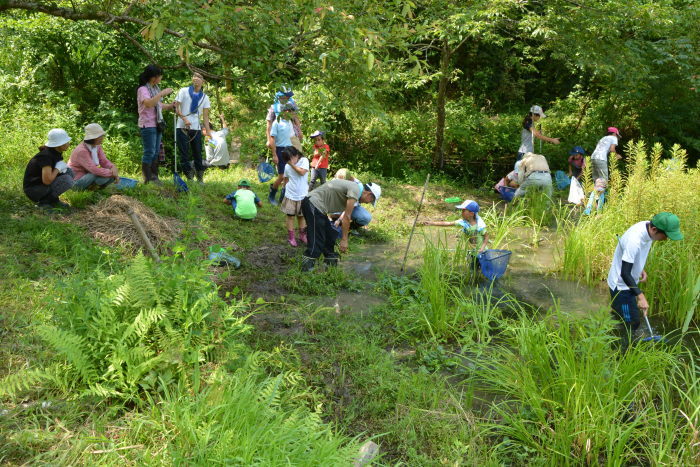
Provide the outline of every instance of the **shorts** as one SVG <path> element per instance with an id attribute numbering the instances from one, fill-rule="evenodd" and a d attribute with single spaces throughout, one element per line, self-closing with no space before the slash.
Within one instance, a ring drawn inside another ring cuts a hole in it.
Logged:
<path id="1" fill-rule="evenodd" d="M 286 197 L 285 197 L 280 205 L 280 208 L 282 212 L 289 216 L 302 216 L 301 207 L 301 200 L 297 201 L 292 200 Z"/>
<path id="2" fill-rule="evenodd" d="M 276 147 L 276 154 L 278 158 L 277 167 L 278 175 L 282 175 L 284 174 L 284 170 L 287 163 L 284 156 L 283 151 L 288 147 L 278 147 L 280 146 Z"/>

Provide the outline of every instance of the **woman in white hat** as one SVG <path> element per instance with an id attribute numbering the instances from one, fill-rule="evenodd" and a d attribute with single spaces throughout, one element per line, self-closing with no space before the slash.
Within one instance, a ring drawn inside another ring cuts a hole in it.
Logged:
<path id="1" fill-rule="evenodd" d="M 74 172 L 74 189 L 79 190 L 103 188 L 113 182 L 118 183 L 119 181 L 118 169 L 112 162 L 107 159 L 103 150 L 102 145 L 105 136 L 105 132 L 99 124 L 95 123 L 90 123 L 85 128 L 85 134 L 84 141 L 77 146 L 72 152 L 69 160 L 68 165 Z"/>
<path id="2" fill-rule="evenodd" d="M 72 171 L 63 160 L 62 154 L 68 149 L 71 139 L 64 129 L 51 129 L 48 134 L 47 142 L 39 148 L 40 152 L 31 159 L 26 167 L 23 182 L 23 189 L 25 194 L 40 207 L 47 208 L 60 208 L 69 207 L 69 205 L 60 201 L 59 196 L 73 186 L 73 180 Z"/>
<path id="3" fill-rule="evenodd" d="M 547 117 L 539 105 L 533 105 L 528 113 L 523 120 L 521 132 L 521 144 L 518 150 L 517 160 L 522 159 L 523 155 L 529 152 L 534 153 L 534 139 L 536 138 L 552 144 L 559 144 L 560 140 L 557 138 L 552 138 L 544 135 L 536 129 L 535 125 L 539 119 Z"/>

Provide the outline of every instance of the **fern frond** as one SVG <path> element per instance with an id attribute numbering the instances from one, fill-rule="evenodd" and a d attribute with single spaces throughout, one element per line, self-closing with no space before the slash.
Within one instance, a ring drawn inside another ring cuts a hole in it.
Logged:
<path id="1" fill-rule="evenodd" d="M 0 396 L 14 396 L 19 393 L 26 390 L 35 385 L 40 381 L 48 379 L 45 371 L 38 369 L 34 369 L 30 370 L 22 370 L 16 373 L 8 375 L 0 381 Z"/>
<path id="2" fill-rule="evenodd" d="M 93 381 L 96 377 L 96 370 L 85 351 L 83 345 L 84 339 L 70 332 L 58 329 L 50 325 L 42 325 L 37 328 L 38 335 L 56 350 L 60 354 L 68 360 L 86 383 Z"/>

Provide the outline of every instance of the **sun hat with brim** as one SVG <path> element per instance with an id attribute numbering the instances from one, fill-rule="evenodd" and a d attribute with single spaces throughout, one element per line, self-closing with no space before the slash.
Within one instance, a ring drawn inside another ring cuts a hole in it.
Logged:
<path id="1" fill-rule="evenodd" d="M 243 179 L 239 181 L 238 186 L 249 187 L 250 187 L 250 184 L 248 180 L 247 179 Z"/>
<path id="2" fill-rule="evenodd" d="M 585 155 L 586 153 L 585 149 L 580 146 L 576 146 L 571 150 L 569 151 L 569 155 L 573 155 L 580 154 Z"/>
<path id="3" fill-rule="evenodd" d="M 71 141 L 71 137 L 67 134 L 66 130 L 55 128 L 48 131 L 47 141 L 45 144 L 46 147 L 53 148 L 61 146 Z"/>
<path id="4" fill-rule="evenodd" d="M 465 209 L 470 211 L 474 213 L 478 213 L 480 209 L 478 203 L 472 200 L 465 200 L 464 202 L 454 207 L 457 209 Z"/>
<path id="5" fill-rule="evenodd" d="M 90 140 L 98 138 L 106 134 L 103 129 L 98 123 L 92 123 L 85 126 L 85 135 L 84 140 Z"/>
<path id="6" fill-rule="evenodd" d="M 608 133 L 614 133 L 618 136 L 620 136 L 620 134 L 619 130 L 615 127 L 608 127 L 607 130 Z"/>
<path id="7" fill-rule="evenodd" d="M 314 132 L 309 136 L 311 137 L 309 138 L 313 138 L 312 139 L 317 137 L 321 136 L 321 137 L 325 135 L 325 132 L 323 131 L 318 130 Z"/>
<path id="8" fill-rule="evenodd" d="M 680 230 L 680 220 L 676 215 L 669 212 L 662 212 L 655 215 L 651 220 L 652 225 L 666 234 L 666 236 L 672 240 L 683 240 L 683 235 Z"/>
<path id="9" fill-rule="evenodd" d="M 530 109 L 530 113 L 539 115 L 543 118 L 547 117 L 546 116 L 543 111 L 542 107 L 538 105 L 533 105 Z"/>

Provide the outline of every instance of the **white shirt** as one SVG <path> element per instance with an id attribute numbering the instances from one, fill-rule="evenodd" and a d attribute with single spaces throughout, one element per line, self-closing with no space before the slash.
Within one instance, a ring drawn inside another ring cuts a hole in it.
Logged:
<path id="1" fill-rule="evenodd" d="M 285 197 L 295 201 L 302 201 L 308 194 L 308 186 L 309 188 L 307 174 L 301 175 L 296 172 L 291 166 L 290 164 L 286 164 L 284 171 L 284 175 L 289 179 L 285 187 Z M 295 165 L 296 167 L 309 170 L 309 161 L 306 157 L 302 157 Z"/>
<path id="2" fill-rule="evenodd" d="M 205 145 L 206 159 L 208 165 L 215 166 L 225 166 L 229 164 L 230 159 L 226 142 L 226 137 L 229 132 L 228 128 L 224 128 L 219 131 L 211 132 L 211 136 Z"/>
<path id="3" fill-rule="evenodd" d="M 186 117 L 190 123 L 190 129 L 195 130 L 200 130 L 200 119 L 204 109 L 210 109 L 210 104 L 209 97 L 205 94 L 199 103 L 199 106 L 197 112 L 190 114 L 191 99 L 189 95 L 189 87 L 185 87 L 180 89 L 175 100 L 175 101 L 179 103 L 180 113 Z M 186 128 L 182 119 L 183 118 L 178 117 L 176 128 Z"/>
<path id="4" fill-rule="evenodd" d="M 608 154 L 612 145 L 618 145 L 618 138 L 614 135 L 609 135 L 600 139 L 595 149 L 591 155 L 591 160 L 596 160 L 607 161 Z"/>
<path id="5" fill-rule="evenodd" d="M 638 281 L 641 276 L 643 270 L 653 242 L 647 231 L 647 225 L 650 221 L 643 221 L 635 224 L 628 229 L 620 238 L 616 248 L 607 279 L 608 285 L 612 290 L 629 290 L 629 288 L 624 282 L 621 276 L 622 261 L 628 262 L 633 264 L 631 274 Z"/>

